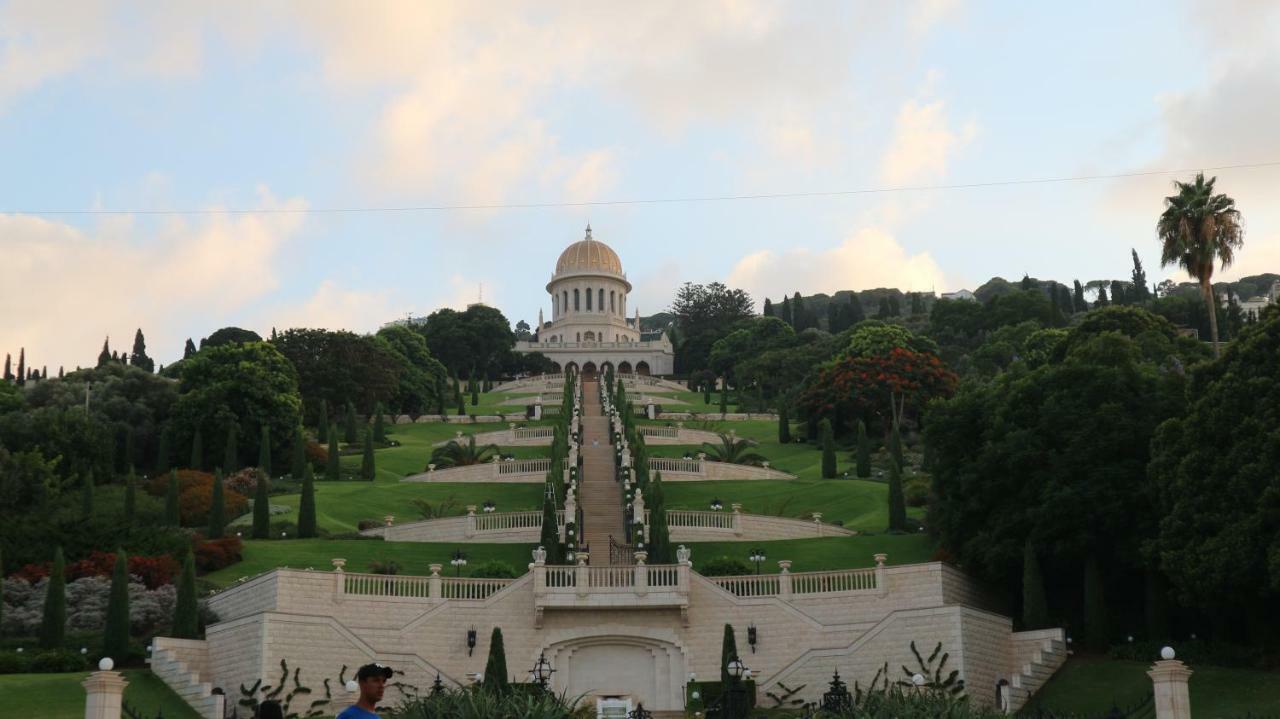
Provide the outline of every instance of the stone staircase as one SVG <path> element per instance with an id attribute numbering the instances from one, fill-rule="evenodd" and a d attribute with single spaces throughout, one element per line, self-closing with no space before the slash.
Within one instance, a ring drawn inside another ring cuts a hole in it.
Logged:
<path id="1" fill-rule="evenodd" d="M 1067 657 L 1067 647 L 1061 629 L 1053 629 L 1016 633 L 1012 635 L 1014 645 L 1025 644 L 1025 660 L 1020 667 L 1015 666 L 1010 683 L 1008 712 L 1015 712 L 1025 705 L 1032 695 L 1039 690 L 1065 661 Z"/>
<path id="2" fill-rule="evenodd" d="M 201 716 L 207 719 L 223 719 L 225 707 L 225 695 L 213 694 L 210 683 L 201 681 L 198 672 L 192 670 L 187 663 L 178 658 L 179 650 L 166 648 L 162 645 L 154 648 L 151 657 L 147 660 L 153 673 L 165 683 Z"/>
<path id="3" fill-rule="evenodd" d="M 602 415 L 597 380 L 583 379 L 582 452 L 583 466 L 578 488 L 578 506 L 582 509 L 584 526 L 583 537 L 590 549 L 590 563 L 597 566 L 609 563 L 610 536 L 620 543 L 625 541 L 621 486 L 615 481 L 614 466 L 614 451 L 610 441 L 607 418 Z"/>

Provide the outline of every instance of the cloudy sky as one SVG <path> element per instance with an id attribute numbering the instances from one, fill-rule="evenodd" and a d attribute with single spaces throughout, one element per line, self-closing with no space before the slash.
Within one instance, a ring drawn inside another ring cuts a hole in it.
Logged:
<path id="1" fill-rule="evenodd" d="M 0 2 L 0 251 L 0 349 L 52 367 L 92 364 L 105 334 L 124 350 L 140 325 L 157 360 L 175 360 L 184 340 L 232 323 L 266 333 L 272 327 L 319 326 L 368 331 L 395 317 L 474 302 L 480 293 L 514 320 L 534 320 L 557 255 L 587 224 L 618 252 L 636 289 L 631 304 L 646 314 L 666 308 L 678 283 L 721 280 L 763 296 L 885 286 L 938 291 L 975 286 L 992 275 L 1084 280 L 1128 276 L 1130 246 L 1138 249 L 1153 280 L 1164 277 L 1152 228 L 1173 175 L 751 200 L 615 204 L 611 201 L 880 190 L 1280 162 L 1280 2 L 1222 2 L 766 2 L 727 0 L 628 3 L 374 2 Z M 1215 170 L 1246 216 L 1246 248 L 1224 278 L 1280 269 L 1280 166 Z M 535 204 L 554 206 L 338 213 L 343 209 Z"/>

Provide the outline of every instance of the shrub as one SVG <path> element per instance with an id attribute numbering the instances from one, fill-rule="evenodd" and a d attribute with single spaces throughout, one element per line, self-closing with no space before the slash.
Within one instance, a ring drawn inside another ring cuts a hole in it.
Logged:
<path id="1" fill-rule="evenodd" d="M 358 531 L 363 531 L 380 527 L 384 525 L 384 522 L 376 519 L 363 519 L 358 521 L 357 525 Z"/>
<path id="2" fill-rule="evenodd" d="M 130 575 L 138 577 L 150 590 L 171 583 L 179 568 L 177 563 L 170 555 L 152 556 L 128 556 L 128 570 Z M 66 566 L 65 577 L 72 581 L 88 577 L 102 577 L 109 576 L 114 566 L 115 554 L 95 550 L 86 558 Z M 14 579 L 21 579 L 33 584 L 49 576 L 51 563 L 46 562 L 41 564 L 28 564 L 10 576 Z"/>
<path id="3" fill-rule="evenodd" d="M 483 578 L 514 578 L 518 576 L 516 569 L 508 563 L 498 560 L 490 560 L 476 565 L 470 573 L 470 577 Z"/>
<path id="4" fill-rule="evenodd" d="M 77 651 L 61 649 L 43 651 L 35 654 L 30 663 L 30 671 L 34 673 L 63 673 L 84 671 L 87 667 L 87 659 Z"/>
<path id="5" fill-rule="evenodd" d="M 704 576 L 730 576 L 751 574 L 752 570 L 743 560 L 722 556 L 707 561 L 697 571 Z"/>
<path id="6" fill-rule="evenodd" d="M 182 524 L 188 526 L 198 526 L 207 524 L 213 497 L 213 478 L 207 483 L 194 484 L 181 490 L 179 501 L 179 507 Z M 248 499 L 240 493 L 227 490 L 223 494 L 224 504 L 224 517 L 229 520 L 245 513 L 248 509 Z"/>
<path id="7" fill-rule="evenodd" d="M 326 466 L 328 459 L 328 451 L 326 445 L 315 442 L 308 441 L 305 449 L 306 461 L 311 464 L 314 471 L 323 471 Z"/>
<path id="8" fill-rule="evenodd" d="M 242 543 L 239 537 L 231 536 L 218 539 L 197 541 L 194 548 L 196 566 L 202 572 L 210 572 L 232 565 L 242 560 Z"/>
<path id="9" fill-rule="evenodd" d="M 26 654 L 13 651 L 4 651 L 0 653 L 0 674 L 9 674 L 30 673 L 31 660 Z"/>
<path id="10" fill-rule="evenodd" d="M 243 496 L 248 497 L 252 495 L 256 489 L 257 480 L 259 469 L 250 467 L 252 468 L 245 468 L 227 476 L 224 480 L 224 488 L 231 491 L 238 493 Z"/>
<path id="11" fill-rule="evenodd" d="M 907 483 L 904 488 L 904 495 L 907 507 L 921 507 L 926 505 L 930 489 L 929 482 L 923 479 L 917 479 Z"/>
<path id="12" fill-rule="evenodd" d="M 391 575 L 395 575 L 399 573 L 401 567 L 393 560 L 384 561 L 380 560 L 372 560 L 369 565 L 369 573 Z"/>

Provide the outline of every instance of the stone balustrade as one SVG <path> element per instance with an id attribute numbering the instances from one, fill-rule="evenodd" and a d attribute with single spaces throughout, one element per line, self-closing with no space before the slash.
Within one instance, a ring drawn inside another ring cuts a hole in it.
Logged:
<path id="1" fill-rule="evenodd" d="M 491 462 L 479 464 L 437 469 L 429 464 L 428 471 L 403 477 L 400 482 L 502 482 L 527 483 L 544 482 L 552 460 L 548 458 L 529 459 Z"/>

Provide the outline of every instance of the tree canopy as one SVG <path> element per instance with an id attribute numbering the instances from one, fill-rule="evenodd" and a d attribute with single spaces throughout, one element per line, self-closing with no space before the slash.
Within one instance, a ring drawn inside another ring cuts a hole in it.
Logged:
<path id="1" fill-rule="evenodd" d="M 464 376 L 474 368 L 482 373 L 498 371 L 507 363 L 515 338 L 507 318 L 496 308 L 476 304 L 461 312 L 447 308 L 440 309 L 428 316 L 425 324 L 420 328 L 432 355 L 452 373 Z"/>

